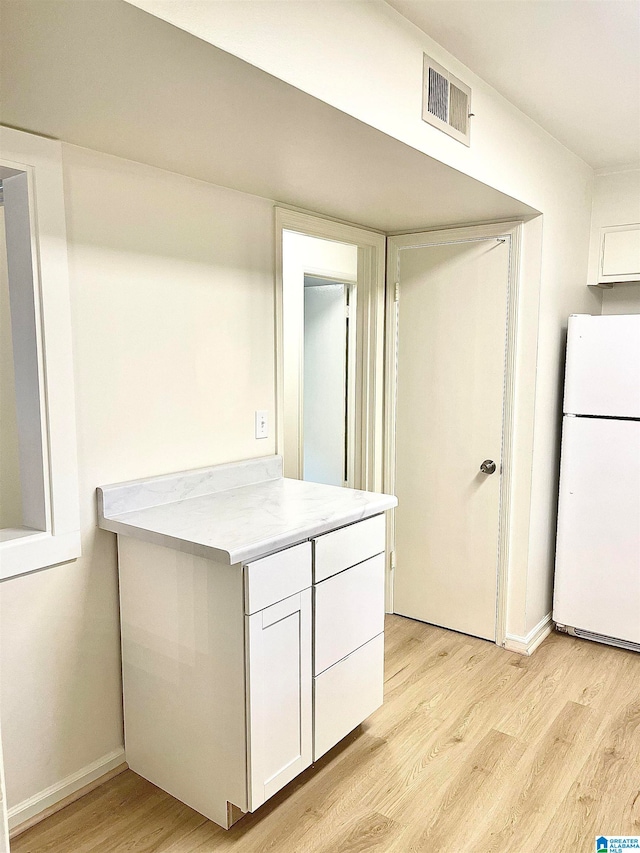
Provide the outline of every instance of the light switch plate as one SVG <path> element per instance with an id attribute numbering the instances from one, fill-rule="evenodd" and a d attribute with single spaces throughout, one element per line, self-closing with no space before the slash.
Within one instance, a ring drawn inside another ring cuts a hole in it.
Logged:
<path id="1" fill-rule="evenodd" d="M 268 410 L 256 410 L 255 415 L 255 439 L 261 439 L 268 437 Z"/>

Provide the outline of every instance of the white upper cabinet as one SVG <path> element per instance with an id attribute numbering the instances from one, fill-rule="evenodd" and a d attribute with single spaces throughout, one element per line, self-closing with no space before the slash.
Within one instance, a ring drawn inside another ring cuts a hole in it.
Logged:
<path id="1" fill-rule="evenodd" d="M 609 226 L 601 229 L 600 258 L 599 283 L 604 284 L 612 284 L 620 282 L 640 281 L 640 223 L 620 226 Z"/>

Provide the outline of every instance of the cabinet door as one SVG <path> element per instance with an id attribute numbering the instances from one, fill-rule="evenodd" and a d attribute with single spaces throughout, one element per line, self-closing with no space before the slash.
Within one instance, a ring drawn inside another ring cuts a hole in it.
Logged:
<path id="1" fill-rule="evenodd" d="M 247 637 L 246 648 L 249 811 L 253 811 L 312 763 L 312 684 L 311 661 L 311 590 L 307 589 L 245 618 Z"/>
<path id="2" fill-rule="evenodd" d="M 601 230 L 601 269 L 599 281 L 604 283 L 611 282 L 640 281 L 640 224 L 630 224 L 632 225 L 606 227 Z"/>

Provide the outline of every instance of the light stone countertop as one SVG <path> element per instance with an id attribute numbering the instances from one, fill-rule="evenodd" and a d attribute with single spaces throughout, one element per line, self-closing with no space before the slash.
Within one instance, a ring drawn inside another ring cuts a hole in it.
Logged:
<path id="1" fill-rule="evenodd" d="M 282 477 L 282 459 L 278 455 L 98 488 L 98 515 L 101 528 L 228 564 L 247 562 L 322 533 L 380 513 L 397 505 L 395 496 L 317 484 Z"/>

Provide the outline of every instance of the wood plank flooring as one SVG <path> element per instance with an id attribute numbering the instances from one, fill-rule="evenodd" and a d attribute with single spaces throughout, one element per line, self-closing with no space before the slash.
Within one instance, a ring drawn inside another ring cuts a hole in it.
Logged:
<path id="1" fill-rule="evenodd" d="M 399 617 L 387 617 L 385 704 L 367 722 L 254 814 L 246 816 L 227 833 L 129 770 L 12 840 L 12 853 L 290 853 L 547 853 L 593 853 L 596 834 L 640 835 L 640 655 L 553 633 L 530 659 L 513 654 L 485 642 Z"/>

